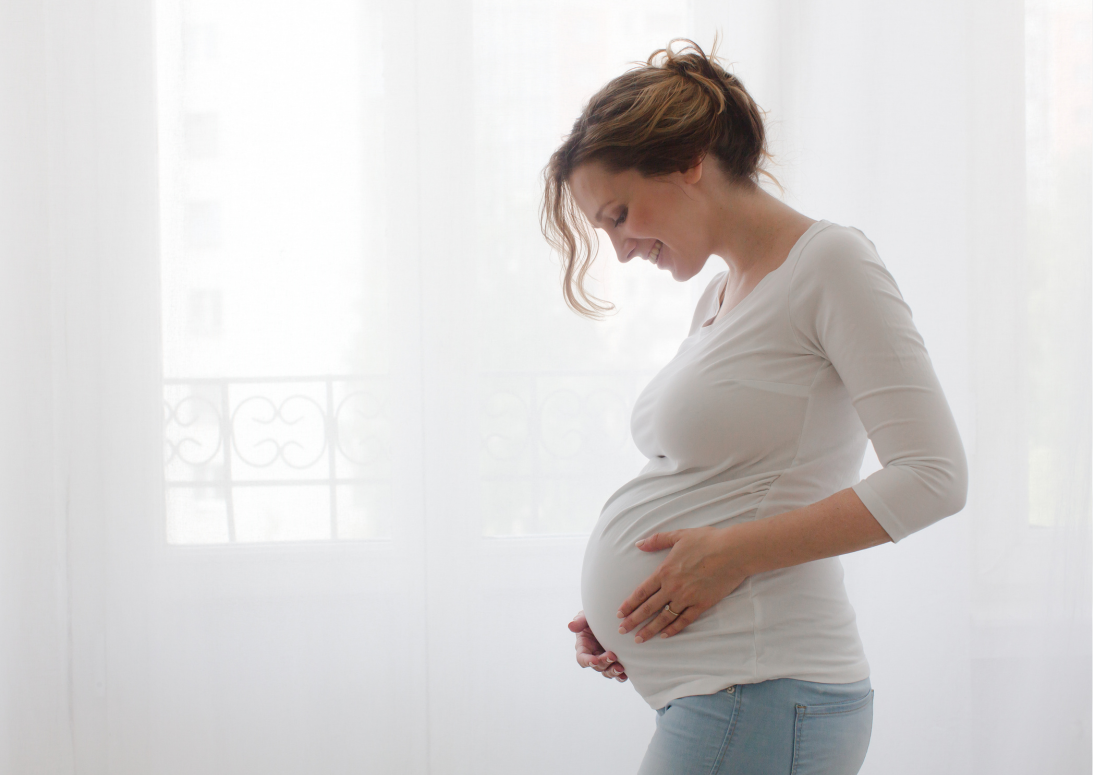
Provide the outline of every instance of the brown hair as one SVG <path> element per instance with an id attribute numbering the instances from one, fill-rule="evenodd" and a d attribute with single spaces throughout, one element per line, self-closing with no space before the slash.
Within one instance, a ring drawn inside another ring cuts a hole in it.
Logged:
<path id="1" fill-rule="evenodd" d="M 566 303 L 577 313 L 596 319 L 615 306 L 589 295 L 583 284 L 596 254 L 598 239 L 594 230 L 578 209 L 569 187 L 569 176 L 579 165 L 593 160 L 602 163 L 612 172 L 635 170 L 647 177 L 685 171 L 710 153 L 733 181 L 757 185 L 759 174 L 768 176 L 781 191 L 781 184 L 762 167 L 770 159 L 761 111 L 738 78 L 721 67 L 715 54 L 717 39 L 709 56 L 692 40 L 676 38 L 650 56 L 647 61 L 610 81 L 591 98 L 561 146 L 553 153 L 542 174 L 544 191 L 540 212 L 540 224 L 547 242 L 562 256 L 562 285 Z M 671 47 L 678 41 L 687 44 L 678 52 Z"/>

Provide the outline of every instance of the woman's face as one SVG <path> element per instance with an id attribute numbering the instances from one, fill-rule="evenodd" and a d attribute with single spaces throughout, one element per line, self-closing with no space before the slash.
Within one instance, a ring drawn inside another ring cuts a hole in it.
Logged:
<path id="1" fill-rule="evenodd" d="M 634 170 L 611 172 L 598 162 L 588 162 L 577 167 L 570 176 L 569 184 L 577 205 L 594 226 L 605 231 L 610 238 L 620 262 L 625 263 L 636 257 L 651 261 L 659 268 L 669 270 L 676 281 L 686 281 L 700 272 L 711 253 L 705 246 L 699 204 L 701 198 L 696 187 L 702 173 L 701 164 L 683 173 L 675 173 L 655 178 L 646 177 Z"/>

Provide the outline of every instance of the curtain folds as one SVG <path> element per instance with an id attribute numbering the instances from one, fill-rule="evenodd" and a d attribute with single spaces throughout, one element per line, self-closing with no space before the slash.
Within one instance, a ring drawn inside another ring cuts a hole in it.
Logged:
<path id="1" fill-rule="evenodd" d="M 1090 5 L 1070 0 L 929 2 L 889 8 L 854 0 L 719 3 L 324 0 L 319 4 L 181 0 L 13 0 L 0 6 L 0 393 L 6 406 L 0 426 L 0 773 L 474 773 L 635 772 L 653 728 L 653 715 L 632 689 L 577 669 L 566 624 L 577 611 L 584 537 L 606 497 L 641 467 L 628 433 L 631 400 L 675 349 L 716 260 L 686 286 L 602 254 L 594 282 L 620 311 L 602 324 L 578 320 L 563 307 L 552 261 L 537 231 L 538 172 L 589 94 L 676 35 L 713 42 L 765 110 L 787 202 L 807 215 L 859 228 L 874 242 L 912 309 L 962 432 L 972 470 L 965 511 L 905 540 L 843 558 L 876 693 L 874 732 L 863 773 L 1084 773 L 1091 767 L 1090 326 Z"/>

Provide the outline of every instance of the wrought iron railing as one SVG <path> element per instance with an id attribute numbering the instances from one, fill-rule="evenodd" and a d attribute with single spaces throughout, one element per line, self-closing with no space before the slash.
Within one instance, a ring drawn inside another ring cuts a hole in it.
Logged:
<path id="1" fill-rule="evenodd" d="M 345 520 L 353 491 L 385 489 L 389 481 L 389 419 L 386 410 L 387 379 L 381 376 L 344 375 L 336 376 L 236 379 L 164 379 L 165 414 L 164 453 L 169 522 L 180 542 L 264 540 L 294 538 L 386 537 L 386 515 L 375 513 Z M 269 524 L 269 493 L 275 488 L 292 488 L 299 500 L 309 505 L 310 516 L 302 533 L 290 527 L 280 532 Z M 254 504 L 253 494 L 265 490 L 266 517 L 249 513 L 250 531 L 240 529 L 240 492 L 252 493 L 242 501 Z M 208 523 L 205 535 L 193 514 L 200 502 L 223 516 L 223 531 Z M 323 528 L 315 517 L 319 491 L 325 502 Z M 187 518 L 196 531 L 186 531 Z M 347 534 L 346 525 L 352 522 L 355 528 Z M 179 507 L 172 514 L 172 498 Z"/>
<path id="2" fill-rule="evenodd" d="M 168 538 L 173 543 L 220 543 L 291 540 L 383 539 L 391 537 L 392 513 L 390 498 L 392 420 L 388 378 L 382 375 L 331 375 L 310 377 L 164 380 L 164 427 Z M 478 417 L 480 440 L 478 463 L 481 527 L 485 535 L 528 535 L 584 532 L 590 527 L 605 498 L 641 465 L 630 439 L 629 415 L 638 391 L 650 375 L 646 372 L 493 372 L 480 372 Z"/>
<path id="3" fill-rule="evenodd" d="M 481 445 L 479 466 L 482 532 L 488 535 L 526 535 L 586 532 L 593 524 L 605 499 L 639 468 L 642 459 L 633 446 L 630 433 L 630 414 L 635 398 L 652 373 L 622 370 L 609 372 L 485 372 L 479 378 Z"/>

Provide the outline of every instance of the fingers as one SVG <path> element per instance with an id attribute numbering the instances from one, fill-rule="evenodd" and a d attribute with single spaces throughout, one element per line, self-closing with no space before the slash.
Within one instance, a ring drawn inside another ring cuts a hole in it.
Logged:
<path id="1" fill-rule="evenodd" d="M 612 652 L 607 652 L 595 658 L 590 666 L 606 678 L 614 678 L 624 681 L 626 680 L 625 669 Z"/>
<path id="2" fill-rule="evenodd" d="M 592 668 L 601 671 L 605 666 L 601 655 L 592 654 L 587 652 L 583 653 L 578 652 L 576 658 L 580 667 L 585 668 Z"/>
<path id="3" fill-rule="evenodd" d="M 695 621 L 705 609 L 705 607 L 699 606 L 689 606 L 684 611 L 662 630 L 660 634 L 662 638 L 668 638 L 678 633 Z"/>
<path id="4" fill-rule="evenodd" d="M 613 653 L 605 652 L 601 649 L 599 654 L 588 653 L 584 654 L 578 654 L 578 663 L 583 667 L 592 668 L 598 672 L 602 672 L 618 661 Z"/>
<path id="5" fill-rule="evenodd" d="M 603 672 L 617 664 L 617 659 L 612 652 L 605 652 L 597 656 L 592 659 L 589 666 L 598 672 Z"/>
<path id="6" fill-rule="evenodd" d="M 665 610 L 661 610 L 661 613 L 639 631 L 635 638 L 635 642 L 640 643 L 650 639 L 655 636 L 678 619 L 680 619 L 689 612 L 691 608 L 687 608 L 677 616 Z"/>
<path id="7" fill-rule="evenodd" d="M 651 615 L 651 611 L 641 618 L 637 618 L 632 614 L 656 593 L 661 587 L 658 571 L 647 577 L 623 603 L 618 612 L 617 617 L 624 620 L 620 627 L 620 633 L 626 633 L 635 626 L 638 622 L 643 621 Z"/>
<path id="8" fill-rule="evenodd" d="M 604 677 L 610 679 L 614 678 L 621 682 L 625 681 L 627 677 L 621 664 L 616 663 L 608 668 L 602 673 Z"/>
<path id="9" fill-rule="evenodd" d="M 643 551 L 652 552 L 670 549 L 679 539 L 680 535 L 683 530 L 658 533 L 636 542 L 635 546 Z"/>
<path id="10" fill-rule="evenodd" d="M 578 633 L 575 647 L 577 662 L 581 668 L 591 668 L 608 678 L 612 678 L 624 683 L 628 678 L 622 665 L 618 662 L 615 654 L 604 650 L 602 646 L 589 630 L 586 629 Z"/>
<path id="11" fill-rule="evenodd" d="M 575 646 L 577 660 L 581 667 L 589 667 L 594 659 L 603 655 L 604 651 L 602 646 L 589 631 L 583 631 L 577 635 Z"/>
<path id="12" fill-rule="evenodd" d="M 623 634 L 628 633 L 640 624 L 657 615 L 670 600 L 668 594 L 662 588 L 642 603 L 628 616 L 620 624 L 619 632 Z"/>
<path id="13" fill-rule="evenodd" d="M 590 660 L 603 653 L 603 649 L 588 627 L 583 611 L 580 611 L 568 625 L 569 629 L 576 634 L 575 646 L 577 663 L 583 668 L 590 666 Z"/>

